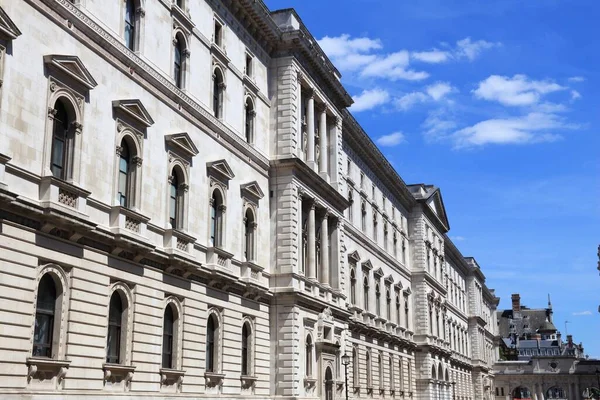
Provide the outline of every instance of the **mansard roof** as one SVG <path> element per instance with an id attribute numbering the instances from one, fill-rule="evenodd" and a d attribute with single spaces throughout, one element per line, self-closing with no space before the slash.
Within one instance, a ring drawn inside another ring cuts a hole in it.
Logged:
<path id="1" fill-rule="evenodd" d="M 22 34 L 21 32 L 2 7 L 0 5 L 0 35 L 8 39 L 14 40 L 15 39 Z"/>
<path id="2" fill-rule="evenodd" d="M 112 103 L 113 108 L 120 110 L 132 117 L 145 126 L 149 127 L 154 124 L 154 122 L 150 115 L 139 99 L 129 99 L 125 100 L 114 100 Z"/>
<path id="3" fill-rule="evenodd" d="M 192 157 L 198 154 L 198 150 L 188 134 L 184 132 L 165 136 L 165 141 L 176 149 L 182 151 L 184 155 Z"/>
<path id="4" fill-rule="evenodd" d="M 46 65 L 51 68 L 55 68 L 72 78 L 83 85 L 89 90 L 97 86 L 97 83 L 83 63 L 77 56 L 69 55 L 62 55 L 52 54 L 50 55 L 45 55 L 43 58 Z"/>

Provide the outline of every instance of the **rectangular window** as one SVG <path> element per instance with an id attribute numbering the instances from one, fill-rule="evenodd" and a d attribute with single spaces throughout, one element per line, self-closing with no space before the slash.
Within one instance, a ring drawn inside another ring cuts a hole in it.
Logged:
<path id="1" fill-rule="evenodd" d="M 245 74 L 249 77 L 253 77 L 253 71 L 252 67 L 253 61 L 253 57 L 249 54 L 247 52 L 245 62 Z"/>
<path id="2" fill-rule="evenodd" d="M 217 46 L 222 47 L 223 43 L 223 27 L 221 23 L 216 20 L 214 22 L 214 42 Z"/>

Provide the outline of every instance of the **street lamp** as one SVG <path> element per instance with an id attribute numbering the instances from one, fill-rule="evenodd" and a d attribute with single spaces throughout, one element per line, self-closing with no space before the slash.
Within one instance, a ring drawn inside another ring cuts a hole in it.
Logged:
<path id="1" fill-rule="evenodd" d="M 452 384 L 453 394 L 453 400 L 457 399 L 456 398 L 455 393 L 455 389 L 456 381 L 452 381 L 451 384 Z"/>
<path id="2" fill-rule="evenodd" d="M 350 357 L 346 354 L 344 354 L 341 358 L 342 364 L 344 365 L 345 369 L 345 388 L 346 388 L 345 392 L 345 396 L 346 400 L 348 400 L 348 366 L 350 363 Z"/>

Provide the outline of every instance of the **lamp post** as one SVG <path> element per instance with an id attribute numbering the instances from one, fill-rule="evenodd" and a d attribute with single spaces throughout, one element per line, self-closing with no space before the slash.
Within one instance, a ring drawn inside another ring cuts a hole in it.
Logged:
<path id="1" fill-rule="evenodd" d="M 350 363 L 350 357 L 346 354 L 344 354 L 341 358 L 342 364 L 344 365 L 345 369 L 345 396 L 346 400 L 348 400 L 348 366 Z"/>
<path id="2" fill-rule="evenodd" d="M 456 381 L 452 381 L 451 384 L 452 384 L 453 396 L 453 400 L 457 399 L 456 398 L 455 393 L 455 389 Z"/>

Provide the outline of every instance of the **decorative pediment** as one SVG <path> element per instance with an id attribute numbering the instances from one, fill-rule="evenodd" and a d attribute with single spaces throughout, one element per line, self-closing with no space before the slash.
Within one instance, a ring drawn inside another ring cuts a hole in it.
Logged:
<path id="1" fill-rule="evenodd" d="M 389 275 L 384 279 L 385 283 L 390 285 L 393 284 L 394 280 L 391 274 Z"/>
<path id="2" fill-rule="evenodd" d="M 429 197 L 426 202 L 426 203 L 432 211 L 438 218 L 443 225 L 449 230 L 449 222 L 447 218 L 445 207 L 443 201 L 440 190 L 436 189 Z"/>
<path id="3" fill-rule="evenodd" d="M 184 153 L 184 155 L 191 157 L 197 155 L 199 151 L 187 133 L 183 132 L 181 133 L 173 134 L 165 136 L 165 140 L 167 144 L 173 147 L 174 149 Z"/>
<path id="4" fill-rule="evenodd" d="M 408 288 L 404 289 L 404 293 L 407 295 L 411 295 L 412 293 L 411 289 L 410 287 L 406 287 Z"/>
<path id="5" fill-rule="evenodd" d="M 64 73 L 81 84 L 89 90 L 90 90 L 97 86 L 97 83 L 82 62 L 77 56 L 65 55 L 46 55 L 43 57 L 45 65 L 49 68 L 53 68 Z"/>
<path id="6" fill-rule="evenodd" d="M 384 275 L 384 274 L 381 268 L 379 268 L 373 272 L 374 276 L 379 279 L 383 277 Z"/>
<path id="7" fill-rule="evenodd" d="M 0 35 L 8 39 L 13 40 L 20 36 L 21 32 L 1 6 L 0 7 Z"/>
<path id="8" fill-rule="evenodd" d="M 398 291 L 402 291 L 403 287 L 402 283 L 400 282 L 399 282 L 394 285 L 394 289 Z"/>
<path id="9" fill-rule="evenodd" d="M 216 174 L 222 177 L 228 181 L 234 178 L 235 175 L 226 160 L 222 159 L 223 160 L 219 160 L 207 163 L 207 172 L 210 174 Z"/>
<path id="10" fill-rule="evenodd" d="M 114 100 L 112 103 L 113 109 L 116 111 L 120 111 L 133 118 L 140 123 L 146 127 L 149 127 L 155 123 L 146 109 L 143 105 L 140 100 L 136 99 L 128 99 L 126 100 Z"/>
<path id="11" fill-rule="evenodd" d="M 358 251 L 355 250 L 355 251 L 349 254 L 348 255 L 349 262 L 354 262 L 356 263 L 360 262 L 360 256 L 358 252 Z"/>
<path id="12" fill-rule="evenodd" d="M 260 187 L 256 181 L 254 181 L 249 183 L 243 184 L 240 187 L 242 197 L 245 197 L 251 199 L 259 200 L 263 198 L 264 194 Z"/>
<path id="13" fill-rule="evenodd" d="M 370 260 L 368 259 L 361 264 L 362 268 L 369 270 L 372 270 L 373 268 L 373 266 Z"/>

